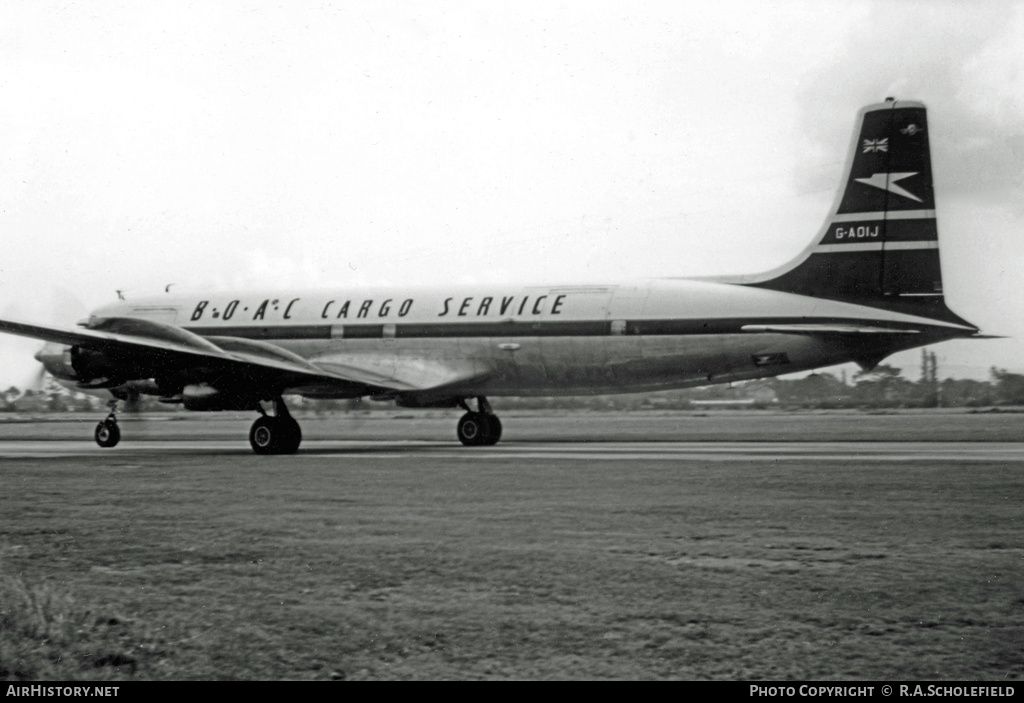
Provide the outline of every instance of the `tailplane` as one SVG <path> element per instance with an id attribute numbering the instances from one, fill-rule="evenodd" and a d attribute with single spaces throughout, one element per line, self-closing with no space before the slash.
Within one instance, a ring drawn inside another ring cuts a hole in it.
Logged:
<path id="1" fill-rule="evenodd" d="M 775 270 L 736 281 L 748 285 L 816 297 L 850 302 L 969 325 L 946 307 L 943 294 L 926 109 L 922 103 L 889 99 L 885 102 L 860 109 L 844 173 L 845 178 L 824 224 L 812 244 L 792 261 Z"/>

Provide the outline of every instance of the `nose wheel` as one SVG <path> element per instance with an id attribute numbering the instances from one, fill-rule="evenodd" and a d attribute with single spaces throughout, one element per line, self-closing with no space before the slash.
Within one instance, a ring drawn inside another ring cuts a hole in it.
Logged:
<path id="1" fill-rule="evenodd" d="M 107 448 L 116 446 L 120 440 L 120 431 L 116 419 L 108 417 L 99 423 L 96 428 L 94 434 L 95 441 L 100 447 Z"/>
<path id="2" fill-rule="evenodd" d="M 116 411 L 117 399 L 107 402 L 110 409 L 108 416 L 97 425 L 94 432 L 94 438 L 99 447 L 108 448 L 116 446 L 119 442 L 121 437 L 120 430 L 116 418 Z"/>

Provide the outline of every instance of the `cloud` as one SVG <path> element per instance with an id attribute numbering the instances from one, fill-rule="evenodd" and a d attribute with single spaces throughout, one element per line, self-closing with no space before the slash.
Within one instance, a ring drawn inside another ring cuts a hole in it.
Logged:
<path id="1" fill-rule="evenodd" d="M 891 97 L 924 101 L 928 108 L 933 150 L 937 190 L 944 194 L 989 195 L 1003 201 L 1009 192 L 1024 189 L 1024 171 L 1020 166 L 1024 148 L 1024 52 L 1024 4 L 1007 2 L 970 3 L 908 1 L 873 5 L 865 18 L 845 36 L 843 51 L 815 68 L 801 94 L 805 132 L 817 150 L 834 151 L 836 143 L 845 145 L 852 124 L 849 118 L 836 119 L 835 106 L 844 105 L 854 108 Z M 803 174 L 814 180 L 821 174 Z"/>

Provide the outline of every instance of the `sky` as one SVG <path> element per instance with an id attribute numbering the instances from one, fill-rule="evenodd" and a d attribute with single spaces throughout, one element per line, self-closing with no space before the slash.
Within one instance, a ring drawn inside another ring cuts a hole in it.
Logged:
<path id="1" fill-rule="evenodd" d="M 508 282 L 610 282 L 651 277 L 755 273 L 786 262 L 813 239 L 837 188 L 857 109 L 891 96 L 928 105 L 945 293 L 951 309 L 1001 340 L 947 342 L 935 347 L 941 376 L 985 378 L 992 365 L 1024 374 L 1024 300 L 1019 292 L 1024 253 L 1024 1 L 648 2 L 112 2 L 42 2 L 0 5 L 0 317 L 69 325 L 123 290 L 126 297 L 204 289 Z M 38 342 L 0 335 L 0 386 L 22 385 L 35 373 Z M 911 350 L 888 360 L 915 378 L 921 353 Z"/>

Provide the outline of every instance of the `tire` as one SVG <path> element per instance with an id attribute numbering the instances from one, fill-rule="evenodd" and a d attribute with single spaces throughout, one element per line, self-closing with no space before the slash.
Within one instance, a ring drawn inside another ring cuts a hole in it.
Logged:
<path id="1" fill-rule="evenodd" d="M 297 421 L 290 417 L 278 419 L 278 438 L 277 453 L 284 454 L 293 454 L 297 452 L 302 439 L 301 429 Z"/>
<path id="2" fill-rule="evenodd" d="M 297 451 L 302 439 L 301 429 L 298 423 L 291 417 L 284 418 L 261 416 L 252 424 L 249 435 L 250 445 L 255 453 L 263 455 L 280 454 L 292 454 Z"/>
<path id="3" fill-rule="evenodd" d="M 468 446 L 479 446 L 484 443 L 487 433 L 487 425 L 485 416 L 481 413 L 475 412 L 468 412 L 458 421 L 457 430 L 458 438 L 463 445 Z"/>
<path id="4" fill-rule="evenodd" d="M 484 418 L 486 422 L 486 430 L 483 443 L 484 446 L 492 446 L 497 444 L 501 437 L 502 433 L 502 425 L 500 419 L 495 415 L 485 415 Z"/>
<path id="5" fill-rule="evenodd" d="M 277 437 L 277 431 L 275 418 L 266 416 L 262 416 L 256 419 L 250 429 L 249 438 L 250 444 L 253 450 L 256 454 L 267 455 L 276 453 Z"/>
<path id="6" fill-rule="evenodd" d="M 109 420 L 103 420 L 97 426 L 94 433 L 94 438 L 99 447 L 108 448 L 116 446 L 120 440 L 120 432 L 119 427 L 116 422 Z"/>

